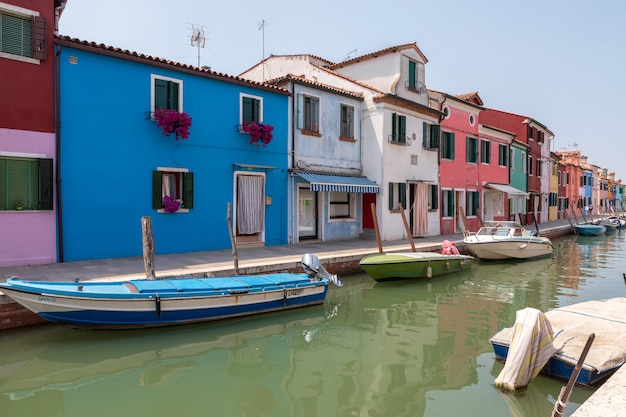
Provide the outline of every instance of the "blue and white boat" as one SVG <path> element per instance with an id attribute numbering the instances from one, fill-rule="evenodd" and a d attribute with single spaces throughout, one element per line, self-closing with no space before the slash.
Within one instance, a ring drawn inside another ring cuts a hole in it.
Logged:
<path id="1" fill-rule="evenodd" d="M 576 231 L 579 235 L 588 236 L 597 236 L 602 235 L 606 233 L 606 229 L 603 225 L 587 223 L 588 224 L 576 224 L 575 227 Z"/>
<path id="2" fill-rule="evenodd" d="M 85 281 L 64 282 L 58 281 L 24 281 L 12 277 L 4 283 L 0 283 L 0 290 L 16 302 L 49 321 L 79 328 L 131 328 L 154 327 L 208 321 L 319 304 L 323 303 L 330 283 L 342 286 L 336 275 L 328 273 L 315 255 L 305 254 L 302 258 L 302 265 L 305 273 L 279 273 L 208 278 L 180 278 L 156 280 L 141 279 L 115 282 Z"/>

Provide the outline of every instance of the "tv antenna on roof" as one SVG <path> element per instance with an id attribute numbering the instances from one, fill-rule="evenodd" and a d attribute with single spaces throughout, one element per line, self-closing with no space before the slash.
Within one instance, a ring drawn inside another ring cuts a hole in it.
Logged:
<path id="1" fill-rule="evenodd" d="M 265 61 L 264 63 L 265 57 L 265 27 L 267 24 L 265 20 L 262 20 L 259 24 L 259 31 L 262 31 L 262 61 L 263 77 L 263 81 L 265 81 Z"/>
<path id="2" fill-rule="evenodd" d="M 198 68 L 200 68 L 200 49 L 205 47 L 206 40 L 205 31 L 203 26 L 193 25 L 192 24 L 191 46 L 194 46 L 198 48 Z"/>
<path id="3" fill-rule="evenodd" d="M 351 56 L 353 53 L 355 58 L 357 55 L 357 50 L 355 47 L 355 49 L 349 52 L 348 53 L 346 57 L 345 57 L 343 61 L 347 61 L 347 60 L 351 59 Z"/>

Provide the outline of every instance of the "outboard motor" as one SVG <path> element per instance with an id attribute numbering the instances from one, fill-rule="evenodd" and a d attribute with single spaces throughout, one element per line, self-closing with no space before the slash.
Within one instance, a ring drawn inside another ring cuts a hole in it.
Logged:
<path id="1" fill-rule="evenodd" d="M 321 276 L 322 277 L 327 279 L 339 287 L 344 286 L 335 274 L 331 274 L 324 268 L 319 259 L 314 255 L 307 253 L 302 256 L 301 264 L 304 270 L 311 280 L 315 279 L 319 280 Z"/>

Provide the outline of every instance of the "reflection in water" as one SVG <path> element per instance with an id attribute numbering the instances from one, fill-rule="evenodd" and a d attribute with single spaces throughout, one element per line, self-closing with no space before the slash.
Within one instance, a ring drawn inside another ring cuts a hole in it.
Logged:
<path id="1" fill-rule="evenodd" d="M 569 303 L 624 294 L 624 236 L 622 232 L 589 240 L 573 236 L 554 240 L 556 251 L 554 259 L 520 262 L 477 262 L 471 270 L 430 280 L 378 282 L 363 274 L 343 277 L 345 287 L 331 289 L 325 305 L 216 323 L 135 331 L 76 331 L 53 325 L 0 333 L 0 408 L 3 417 L 46 416 L 74 417 L 125 416 L 347 416 L 440 416 L 445 415 L 484 416 L 487 407 L 491 416 L 532 417 L 549 414 L 564 382 L 541 375 L 519 394 L 502 394 L 493 383 L 502 366 L 495 360 L 488 339 L 499 329 L 513 324 L 516 310 L 529 306 L 545 310 Z M 566 411 L 568 415 L 593 391 L 576 387 Z"/>

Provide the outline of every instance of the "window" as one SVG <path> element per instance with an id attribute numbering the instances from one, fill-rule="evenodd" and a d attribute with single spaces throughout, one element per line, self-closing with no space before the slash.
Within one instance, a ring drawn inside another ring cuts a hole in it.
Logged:
<path id="1" fill-rule="evenodd" d="M 558 194 L 553 192 L 552 191 L 549 195 L 549 206 L 552 207 L 556 207 L 558 203 Z"/>
<path id="2" fill-rule="evenodd" d="M 507 166 L 507 157 L 508 155 L 507 146 L 502 144 L 499 144 L 498 149 L 499 152 L 498 157 L 499 166 Z"/>
<path id="3" fill-rule="evenodd" d="M 240 111 L 240 118 L 241 116 L 240 124 L 243 125 L 249 122 L 263 122 L 262 107 L 262 98 L 258 97 L 241 94 Z"/>
<path id="4" fill-rule="evenodd" d="M 152 75 L 152 107 L 151 111 L 158 109 L 168 109 L 183 112 L 182 99 L 182 80 L 178 80 L 160 76 Z"/>
<path id="5" fill-rule="evenodd" d="M 392 129 L 391 142 L 402 143 L 406 143 L 406 116 L 399 115 L 396 113 L 392 113 Z"/>
<path id="6" fill-rule="evenodd" d="M 527 173 L 527 163 L 526 152 L 522 152 L 521 155 L 522 169 L 522 173 Z"/>
<path id="7" fill-rule="evenodd" d="M 539 178 L 540 177 L 542 176 L 543 168 L 543 162 L 541 159 L 537 159 L 536 164 L 536 174 Z"/>
<path id="8" fill-rule="evenodd" d="M 479 204 L 479 193 L 476 191 L 468 191 L 466 194 L 466 216 L 476 216 L 478 212 Z"/>
<path id="9" fill-rule="evenodd" d="M 159 168 L 152 172 L 153 185 L 152 190 L 152 209 L 163 210 L 163 200 L 165 196 L 170 196 L 182 201 L 182 209 L 193 209 L 194 192 L 193 187 L 193 174 L 184 168 Z"/>
<path id="10" fill-rule="evenodd" d="M 399 210 L 398 203 L 401 203 L 403 208 L 406 208 L 406 183 L 395 183 L 389 182 L 389 210 Z"/>
<path id="11" fill-rule="evenodd" d="M 342 104 L 340 111 L 340 136 L 346 138 L 354 138 L 354 107 Z"/>
<path id="12" fill-rule="evenodd" d="M 528 166 L 528 171 L 529 176 L 532 176 L 533 174 L 533 157 L 530 155 L 528 155 L 528 163 L 527 168 Z"/>
<path id="13" fill-rule="evenodd" d="M 434 211 L 438 210 L 439 206 L 438 201 L 438 197 L 439 193 L 437 185 L 429 185 L 429 189 L 428 204 L 429 211 Z"/>
<path id="14" fill-rule="evenodd" d="M 440 125 L 430 124 L 426 122 L 423 122 L 423 149 L 438 149 L 439 147 Z"/>
<path id="15" fill-rule="evenodd" d="M 481 162 L 486 164 L 490 164 L 490 158 L 491 142 L 486 140 L 481 140 Z"/>
<path id="16" fill-rule="evenodd" d="M 442 190 L 441 209 L 442 207 L 442 217 L 454 217 L 454 190 Z"/>
<path id="17" fill-rule="evenodd" d="M 476 138 L 468 137 L 466 139 L 466 161 L 472 163 L 477 163 L 478 159 L 478 141 Z"/>
<path id="18" fill-rule="evenodd" d="M 348 219 L 356 217 L 356 193 L 336 192 L 329 192 L 329 219 Z"/>
<path id="19" fill-rule="evenodd" d="M 442 159 L 454 160 L 454 151 L 455 139 L 454 141 L 455 134 L 452 132 L 448 132 L 442 131 L 441 150 L 441 155 Z"/>
<path id="20" fill-rule="evenodd" d="M 302 94 L 298 94 L 298 129 L 319 134 L 319 100 L 318 98 Z"/>
<path id="21" fill-rule="evenodd" d="M 53 166 L 52 159 L 47 159 L 8 157 L 0 156 L 0 210 L 53 210 Z"/>
<path id="22" fill-rule="evenodd" d="M 414 90 L 416 89 L 417 85 L 417 64 L 413 61 L 409 60 L 408 77 L 408 88 Z"/>
<path id="23" fill-rule="evenodd" d="M 38 15 L 38 12 L 28 10 L 20 7 L 2 4 L 0 11 L 0 55 L 4 58 L 32 61 L 31 59 L 38 60 L 46 60 L 46 20 Z"/>

